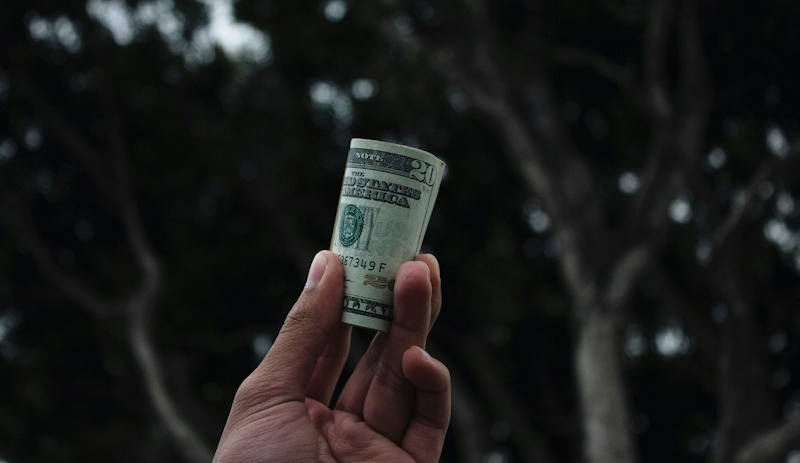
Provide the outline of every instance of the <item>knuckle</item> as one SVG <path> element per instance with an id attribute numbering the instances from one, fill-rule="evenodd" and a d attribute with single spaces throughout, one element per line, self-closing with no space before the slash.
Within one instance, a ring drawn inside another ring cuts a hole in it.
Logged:
<path id="1" fill-rule="evenodd" d="M 303 294 L 298 300 L 287 315 L 284 326 L 284 329 L 295 329 L 304 325 L 312 318 L 309 312 L 308 307 L 309 303 L 307 295 Z"/>
<path id="2" fill-rule="evenodd" d="M 281 392 L 274 387 L 275 382 L 269 380 L 269 378 L 254 372 L 246 378 L 240 385 L 234 397 L 234 407 L 241 415 L 246 415 L 265 406 L 271 405 L 270 401 L 275 397 L 280 397 Z"/>
<path id="3" fill-rule="evenodd" d="M 234 399 L 234 403 L 238 403 L 245 407 L 253 403 L 260 401 L 261 398 L 266 396 L 267 394 L 266 388 L 262 381 L 259 381 L 255 374 L 251 374 L 241 383 L 236 392 Z"/>

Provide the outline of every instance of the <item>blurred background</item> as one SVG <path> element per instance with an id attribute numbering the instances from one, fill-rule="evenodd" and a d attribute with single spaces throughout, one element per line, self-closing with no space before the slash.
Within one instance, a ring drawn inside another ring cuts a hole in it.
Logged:
<path id="1" fill-rule="evenodd" d="M 728 2 L 713 0 L 450 0 L 31 0 L 0 3 L 0 462 L 101 461 L 210 461 L 238 384 L 264 356 L 301 288 L 313 255 L 329 243 L 349 141 L 353 136 L 398 142 L 431 151 L 449 164 L 423 249 L 441 261 L 445 303 L 428 348 L 448 365 L 453 375 L 453 416 L 442 462 L 800 462 L 800 210 L 799 65 L 800 3 L 794 1 Z M 370 332 L 357 331 L 348 372 L 369 341 Z"/>

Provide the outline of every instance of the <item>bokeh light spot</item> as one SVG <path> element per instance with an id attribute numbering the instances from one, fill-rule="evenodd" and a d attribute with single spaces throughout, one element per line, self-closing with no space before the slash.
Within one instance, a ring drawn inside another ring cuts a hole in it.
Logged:
<path id="1" fill-rule="evenodd" d="M 345 17 L 348 10 L 348 5 L 345 1 L 341 0 L 330 0 L 325 3 L 323 9 L 323 13 L 326 19 L 331 22 L 339 22 Z"/>

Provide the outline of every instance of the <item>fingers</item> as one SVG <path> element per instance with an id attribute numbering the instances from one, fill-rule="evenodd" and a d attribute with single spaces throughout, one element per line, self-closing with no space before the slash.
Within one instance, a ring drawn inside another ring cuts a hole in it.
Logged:
<path id="1" fill-rule="evenodd" d="M 325 405 L 329 404 L 338 380 L 346 362 L 350 344 L 351 326 L 344 323 L 338 323 L 330 335 L 326 346 L 316 365 L 306 391 L 306 397 L 316 400 Z"/>
<path id="2" fill-rule="evenodd" d="M 247 390 L 250 401 L 257 401 L 262 408 L 288 401 L 305 399 L 307 388 L 322 398 L 335 386 L 336 377 L 331 381 L 329 377 L 344 361 L 347 351 L 349 330 L 341 327 L 339 322 L 343 289 L 343 270 L 340 260 L 331 251 L 320 251 L 313 260 L 306 285 L 298 300 L 289 313 L 284 324 L 267 356 L 240 388 Z"/>
<path id="3" fill-rule="evenodd" d="M 363 418 L 370 427 L 398 444 L 404 434 L 409 421 L 414 400 L 414 387 L 402 372 L 402 356 L 412 345 L 424 348 L 430 323 L 432 291 L 429 266 L 422 262 L 408 262 L 401 266 L 395 287 L 394 318 L 383 350 L 379 358 L 375 374 L 364 401 Z"/>
<path id="4" fill-rule="evenodd" d="M 364 416 L 364 405 L 367 394 L 374 378 L 388 338 L 386 333 L 377 333 L 366 353 L 357 366 L 344 388 L 336 408 L 361 416 Z M 416 261 L 422 262 L 428 266 L 431 286 L 431 312 L 428 327 L 429 332 L 440 312 L 442 303 L 440 267 L 436 258 L 428 253 L 416 257 Z M 395 316 L 397 316 L 399 308 L 395 306 Z"/>
<path id="5" fill-rule="evenodd" d="M 446 366 L 418 347 L 412 347 L 404 353 L 402 361 L 403 372 L 407 378 L 416 389 L 416 399 L 412 416 L 401 445 L 418 463 L 437 462 L 441 453 L 450 419 L 451 403 L 451 386 L 450 375 Z"/>
<path id="6" fill-rule="evenodd" d="M 387 333 L 379 332 L 375 334 L 369 347 L 364 355 L 361 359 L 342 390 L 335 408 L 361 417 L 364 413 L 364 402 L 375 374 L 380 357 L 387 340 Z"/>
<path id="7" fill-rule="evenodd" d="M 431 330 L 441 310 L 442 302 L 441 277 L 440 268 L 438 261 L 432 254 L 421 254 L 416 257 L 415 261 L 423 262 L 430 268 L 430 280 L 432 288 L 431 307 L 431 317 L 429 327 L 429 331 Z"/>

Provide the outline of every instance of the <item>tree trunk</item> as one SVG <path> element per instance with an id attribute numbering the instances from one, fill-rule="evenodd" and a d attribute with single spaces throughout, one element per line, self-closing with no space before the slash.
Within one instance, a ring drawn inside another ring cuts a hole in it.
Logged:
<path id="1" fill-rule="evenodd" d="M 607 310 L 599 305 L 595 305 L 576 320 L 577 345 L 576 350 L 576 375 L 585 436 L 584 451 L 587 463 L 637 463 L 635 447 L 629 428 L 631 414 L 622 373 L 622 361 L 620 345 L 620 322 L 616 311 Z M 579 313 L 586 308 L 580 307 L 574 313 Z"/>

